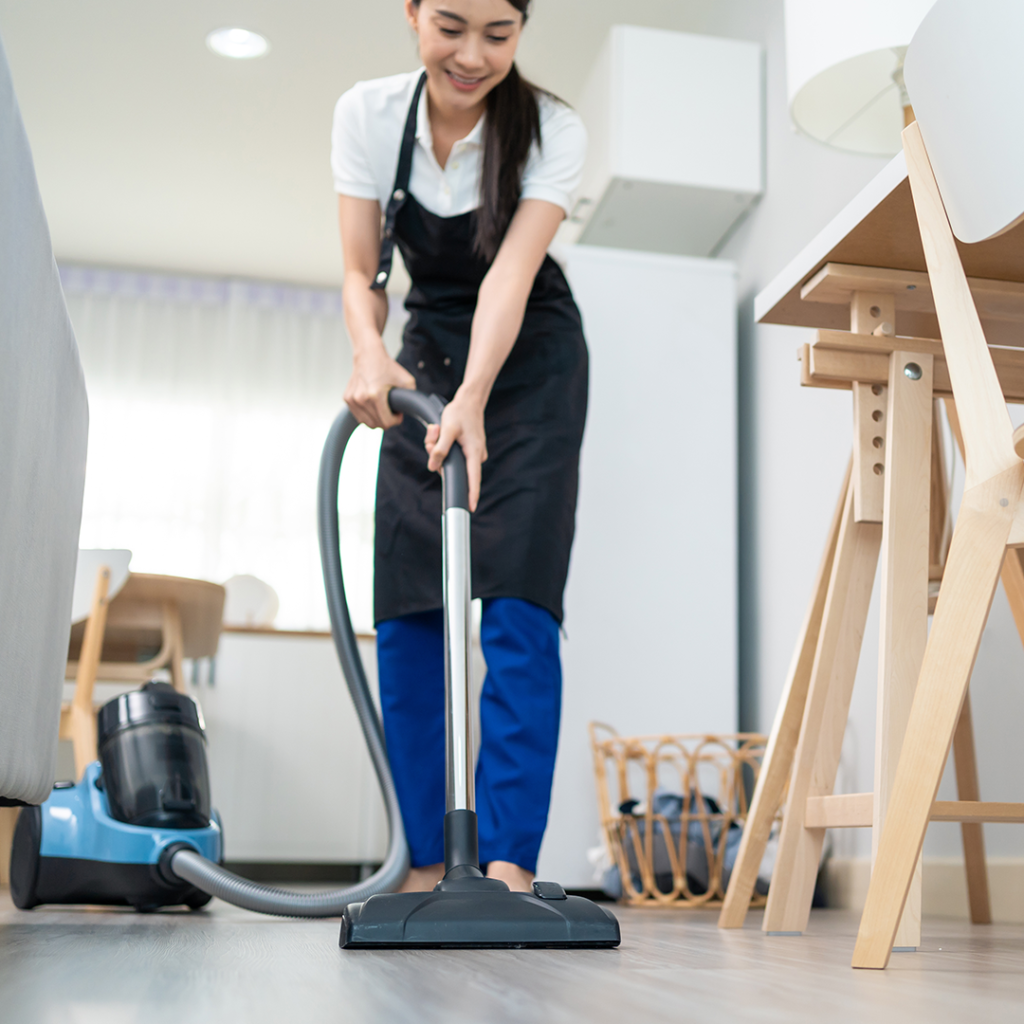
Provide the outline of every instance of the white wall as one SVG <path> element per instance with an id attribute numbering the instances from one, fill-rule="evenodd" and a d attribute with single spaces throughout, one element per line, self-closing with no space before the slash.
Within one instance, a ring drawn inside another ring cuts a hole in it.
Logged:
<path id="1" fill-rule="evenodd" d="M 733 0 L 705 30 L 763 42 L 766 48 L 767 169 L 765 197 L 722 253 L 736 261 L 740 276 L 739 342 L 741 721 L 745 728 L 770 728 L 851 444 L 851 407 L 847 393 L 799 388 L 795 351 L 810 333 L 801 329 L 753 324 L 752 297 L 880 170 L 885 160 L 840 153 L 795 133 L 787 112 L 782 0 Z M 972 693 L 982 795 L 984 799 L 1021 800 L 1024 754 L 1017 737 L 1024 717 L 1024 654 L 1001 589 L 997 594 L 976 667 Z M 873 768 L 878 596 L 869 617 L 838 785 L 845 791 L 870 790 Z M 985 825 L 989 854 L 1006 856 L 1024 854 L 1024 831 L 1018 827 Z M 929 829 L 925 855 L 958 855 L 959 827 L 938 824 Z M 866 830 L 838 830 L 832 834 L 837 855 L 869 856 L 870 838 Z M 951 795 L 948 776 L 941 792 Z"/>
<path id="2" fill-rule="evenodd" d="M 597 719 L 625 734 L 669 732 L 734 732 L 737 720 L 735 313 L 735 269 L 730 262 L 578 246 L 568 251 L 568 275 L 583 316 L 590 353 L 590 402 L 582 455 L 577 529 L 566 595 L 563 716 L 550 822 L 542 850 L 538 874 L 578 888 L 595 884 L 585 850 L 600 841 L 587 722 Z"/>

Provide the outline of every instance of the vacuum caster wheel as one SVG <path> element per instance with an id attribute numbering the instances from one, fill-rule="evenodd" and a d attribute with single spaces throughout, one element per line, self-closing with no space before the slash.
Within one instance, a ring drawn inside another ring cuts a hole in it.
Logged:
<path id="1" fill-rule="evenodd" d="M 202 909 L 212 900 L 212 896 L 197 889 L 185 899 L 184 904 L 192 911 L 198 911 Z"/>
<path id="2" fill-rule="evenodd" d="M 35 896 L 39 869 L 41 840 L 41 810 L 37 805 L 23 808 L 18 818 L 12 843 L 10 867 L 10 888 L 12 901 L 18 909 L 29 910 L 42 902 Z"/>

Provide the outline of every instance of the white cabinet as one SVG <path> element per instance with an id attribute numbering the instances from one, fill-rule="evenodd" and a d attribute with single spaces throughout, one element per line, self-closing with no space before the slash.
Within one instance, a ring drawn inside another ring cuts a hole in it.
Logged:
<path id="1" fill-rule="evenodd" d="M 588 159 L 575 219 L 583 223 L 580 242 L 591 245 L 701 256 L 713 254 L 763 190 L 762 62 L 758 44 L 634 26 L 614 26 L 589 77 L 578 107 L 590 135 Z"/>
<path id="2" fill-rule="evenodd" d="M 585 849 L 598 843 L 598 816 L 586 724 L 594 719 L 614 725 L 621 733 L 734 732 L 737 726 L 736 276 L 730 262 L 576 246 L 567 250 L 567 272 L 582 314 L 591 355 L 590 400 L 582 457 L 577 529 L 566 595 L 563 716 L 551 816 L 541 855 L 540 874 L 579 888 L 594 884 Z"/>
<path id="3" fill-rule="evenodd" d="M 221 637 L 213 686 L 202 684 L 191 690 L 200 702 L 206 722 L 213 802 L 224 822 L 226 855 L 229 861 L 363 864 L 381 862 L 387 849 L 387 824 L 378 784 L 330 637 L 319 635 L 282 633 L 226 632 Z M 373 638 L 359 638 L 359 649 L 375 699 L 377 692 L 376 648 Z M 482 685 L 485 669 L 477 637 L 473 639 L 472 664 L 474 685 Z"/>
<path id="4" fill-rule="evenodd" d="M 213 801 L 224 821 L 227 860 L 265 862 L 368 863 L 382 860 L 386 845 L 386 820 L 374 773 L 330 638 L 316 636 L 226 633 L 221 636 L 214 686 L 194 689 L 206 719 Z M 374 642 L 360 641 L 360 649 L 373 690 L 377 690 Z"/>

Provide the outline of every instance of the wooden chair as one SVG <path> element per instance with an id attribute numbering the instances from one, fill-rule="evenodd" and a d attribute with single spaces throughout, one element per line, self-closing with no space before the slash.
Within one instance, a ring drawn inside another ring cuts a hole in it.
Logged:
<path id="1" fill-rule="evenodd" d="M 909 177 L 965 451 L 965 487 L 889 799 L 853 959 L 853 967 L 885 968 L 916 868 L 942 773 L 966 696 L 970 677 L 1007 549 L 1024 547 L 1024 431 L 1013 432 L 999 380 L 956 244 L 991 239 L 1024 221 L 1024 183 L 1020 171 L 1020 124 L 1008 114 L 1024 104 L 1024 69 L 1017 50 L 1024 31 L 1024 7 L 1010 0 L 978 5 L 962 0 L 939 0 L 924 20 L 908 52 L 904 71 L 918 121 L 904 130 L 903 141 Z M 1005 820 L 1023 820 L 1018 812 Z"/>
<path id="2" fill-rule="evenodd" d="M 166 668 L 177 691 L 186 692 L 182 659 L 212 657 L 217 651 L 225 597 L 224 587 L 205 581 L 166 576 L 128 573 L 125 561 L 123 586 L 119 577 L 113 579 L 110 565 L 99 564 L 88 616 L 72 626 L 66 677 L 75 680 L 74 698 L 61 707 L 60 738 L 70 740 L 74 748 L 76 775 L 80 778 L 87 765 L 98 758 L 93 691 L 96 680 L 141 684 L 151 679 L 155 672 Z"/>

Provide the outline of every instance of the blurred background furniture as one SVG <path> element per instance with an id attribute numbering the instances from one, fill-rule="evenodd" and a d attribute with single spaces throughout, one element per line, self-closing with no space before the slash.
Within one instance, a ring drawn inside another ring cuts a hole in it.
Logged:
<path id="1" fill-rule="evenodd" d="M 76 610 L 81 614 L 89 578 L 94 581 L 90 604 L 80 619 L 72 624 L 65 677 L 75 680 L 74 697 L 60 709 L 60 738 L 70 740 L 74 748 L 76 777 L 80 778 L 86 766 L 97 757 L 93 692 L 97 680 L 140 684 L 152 679 L 155 673 L 165 669 L 176 690 L 186 692 L 182 660 L 215 656 L 220 635 L 226 590 L 216 583 L 169 576 L 129 573 L 130 551 L 81 551 L 76 586 Z"/>
<path id="2" fill-rule="evenodd" d="M 17 805 L 42 803 L 52 790 L 57 756 L 57 722 L 83 496 L 88 425 L 88 404 L 77 346 L 66 310 L 28 144 L 4 51 L 0 44 L 0 367 L 0 649 L 0 885 L 6 881 L 9 842 Z"/>
<path id="3" fill-rule="evenodd" d="M 273 626 L 280 605 L 277 593 L 269 584 L 255 576 L 247 574 L 234 575 L 223 583 L 226 593 L 223 617 L 224 626 L 248 628 L 267 628 Z"/>

